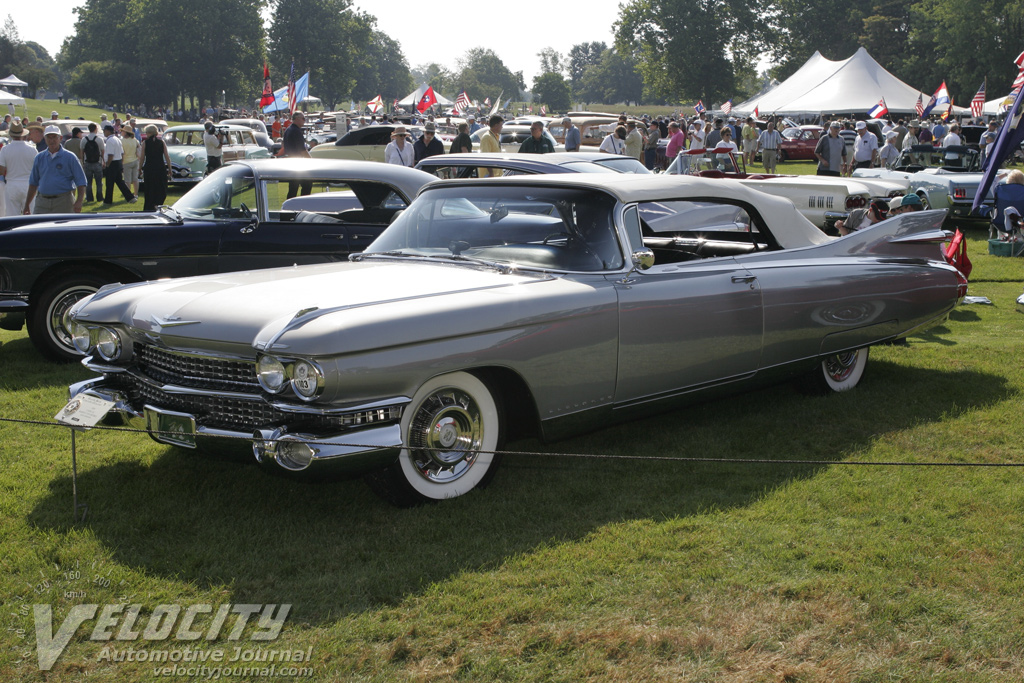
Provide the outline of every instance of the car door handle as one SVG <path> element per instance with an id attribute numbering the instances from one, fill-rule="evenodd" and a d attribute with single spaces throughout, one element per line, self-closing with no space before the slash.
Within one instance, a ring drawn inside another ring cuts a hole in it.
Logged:
<path id="1" fill-rule="evenodd" d="M 735 283 L 751 283 L 757 280 L 756 276 L 752 275 L 735 275 L 730 279 Z"/>
<path id="2" fill-rule="evenodd" d="M 342 233 L 343 234 L 330 233 L 321 234 L 322 238 L 332 239 L 336 239 L 341 240 L 346 239 L 346 234 Z"/>
<path id="3" fill-rule="evenodd" d="M 374 239 L 376 235 L 370 234 L 351 234 L 352 239 Z"/>

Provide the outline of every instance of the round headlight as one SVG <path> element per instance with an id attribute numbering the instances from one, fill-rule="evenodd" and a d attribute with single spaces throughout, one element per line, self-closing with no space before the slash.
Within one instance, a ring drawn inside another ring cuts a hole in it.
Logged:
<path id="1" fill-rule="evenodd" d="M 315 397 L 322 391 L 323 385 L 323 375 L 317 366 L 308 361 L 302 360 L 298 360 L 293 364 L 291 374 L 291 384 L 294 391 L 299 397 L 309 400 Z"/>
<path id="2" fill-rule="evenodd" d="M 195 160 L 195 156 L 190 153 L 186 155 L 185 159 L 188 164 L 192 164 Z"/>
<path id="3" fill-rule="evenodd" d="M 70 324 L 70 332 L 72 336 L 72 342 L 75 348 L 83 354 L 87 354 L 91 347 L 91 338 L 90 331 L 86 326 L 76 322 Z"/>
<path id="4" fill-rule="evenodd" d="M 96 332 L 96 350 L 102 359 L 109 361 L 115 360 L 120 356 L 121 350 L 121 342 L 120 338 L 116 332 L 108 328 L 98 328 Z"/>
<path id="5" fill-rule="evenodd" d="M 259 357 L 256 367 L 257 377 L 262 388 L 271 393 L 277 393 L 281 391 L 286 384 L 285 369 L 284 365 L 277 359 L 271 356 L 264 355 Z"/>

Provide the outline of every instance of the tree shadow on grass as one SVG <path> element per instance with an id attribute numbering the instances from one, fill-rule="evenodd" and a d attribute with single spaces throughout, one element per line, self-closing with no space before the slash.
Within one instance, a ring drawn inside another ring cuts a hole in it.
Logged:
<path id="1" fill-rule="evenodd" d="M 87 526 L 120 564 L 203 589 L 228 585 L 231 603 L 292 603 L 294 619 L 311 623 L 336 620 L 338 616 L 396 603 L 462 571 L 484 571 L 548 544 L 579 540 L 608 523 L 647 519 L 662 520 L 749 504 L 769 490 L 817 473 L 821 466 L 706 463 L 569 458 L 555 454 L 584 453 L 698 457 L 836 460 L 856 455 L 887 433 L 935 423 L 1008 398 L 1012 393 L 1003 377 L 977 372 L 920 369 L 883 361 L 872 363 L 858 390 L 821 399 L 803 396 L 783 385 L 700 404 L 548 445 L 526 440 L 510 445 L 515 451 L 544 451 L 552 455 L 509 454 L 491 487 L 460 498 L 411 510 L 397 510 L 375 497 L 361 481 L 303 483 L 268 475 L 256 466 L 209 459 L 193 452 L 169 448 L 148 465 L 123 459 L 113 464 L 89 467 L 90 458 L 108 457 L 96 432 L 79 439 L 79 495 L 92 506 Z M 30 523 L 40 529 L 64 534 L 76 529 L 71 520 L 70 476 L 56 479 L 30 515 Z"/>
<path id="2" fill-rule="evenodd" d="M 7 339 L 0 346 L 0 388 L 10 391 L 51 386 L 65 386 L 97 375 L 76 362 L 63 364 L 46 361 L 33 345 L 25 332 L 23 336 Z"/>

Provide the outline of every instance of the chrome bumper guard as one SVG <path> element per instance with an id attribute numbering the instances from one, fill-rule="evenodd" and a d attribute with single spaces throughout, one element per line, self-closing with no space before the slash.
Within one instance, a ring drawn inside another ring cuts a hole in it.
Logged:
<path id="1" fill-rule="evenodd" d="M 250 449 L 260 464 L 274 463 L 292 472 L 329 469 L 355 472 L 366 471 L 387 465 L 397 457 L 401 448 L 401 427 L 394 423 L 384 425 L 353 429 L 334 434 L 289 433 L 285 427 L 271 426 L 257 430 L 253 433 L 211 428 L 195 424 L 195 437 L 197 441 L 211 439 L 226 443 L 226 447 L 235 446 Z M 137 411 L 131 405 L 123 392 L 103 386 L 103 379 L 93 379 L 74 384 L 69 388 L 70 398 L 82 395 L 94 396 L 112 402 L 114 406 L 103 421 L 106 426 L 125 426 L 147 432 L 156 441 L 182 447 L 180 440 L 166 441 L 151 431 L 147 423 L 146 411 Z"/>

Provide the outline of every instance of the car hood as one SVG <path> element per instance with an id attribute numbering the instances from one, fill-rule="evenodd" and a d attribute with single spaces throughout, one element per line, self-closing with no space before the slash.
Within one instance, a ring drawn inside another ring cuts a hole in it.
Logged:
<path id="1" fill-rule="evenodd" d="M 17 231 L 34 230 L 61 230 L 83 228 L 112 227 L 118 224 L 125 224 L 129 223 L 134 226 L 144 224 L 167 225 L 168 219 L 159 214 L 147 213 L 102 213 L 100 214 L 78 214 L 38 215 L 0 219 L 0 233 Z"/>
<path id="2" fill-rule="evenodd" d="M 420 342 L 433 337 L 448 337 L 508 326 L 517 315 L 501 302 L 510 303 L 517 310 L 528 298 L 548 299 L 554 311 L 581 304 L 579 292 L 593 289 L 569 279 L 542 273 L 504 273 L 472 265 L 382 260 L 375 260 L 251 271 L 135 284 L 102 290 L 74 312 L 76 319 L 85 323 L 125 324 L 171 347 L 201 349 L 237 345 L 286 353 L 317 355 Z M 527 309 L 531 315 L 543 315 L 545 307 L 532 301 Z"/>

